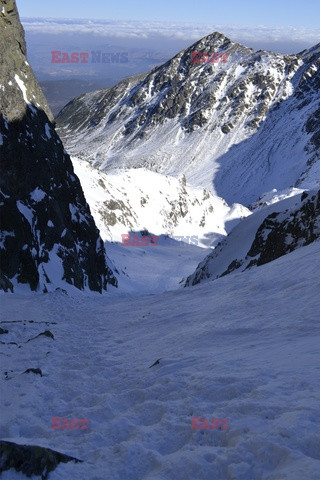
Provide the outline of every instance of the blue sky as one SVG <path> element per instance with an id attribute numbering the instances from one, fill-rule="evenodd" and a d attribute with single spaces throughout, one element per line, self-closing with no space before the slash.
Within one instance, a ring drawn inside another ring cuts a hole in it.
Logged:
<path id="1" fill-rule="evenodd" d="M 90 0 L 56 0 L 52 2 L 40 0 L 17 0 L 17 4 L 22 17 L 42 17 L 95 19 L 144 20 L 150 21 L 155 20 L 173 22 L 200 22 L 230 25 L 254 25 L 285 26 L 318 28 L 320 21 L 320 0 L 229 0 L 225 1 L 205 0 L 162 0 L 158 2 L 150 0 Z"/>

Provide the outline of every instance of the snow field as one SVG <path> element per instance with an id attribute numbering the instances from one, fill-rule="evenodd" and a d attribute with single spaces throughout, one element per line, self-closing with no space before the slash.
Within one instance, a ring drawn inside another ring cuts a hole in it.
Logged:
<path id="1" fill-rule="evenodd" d="M 279 480 L 312 480 L 320 477 L 319 396 L 319 376 L 317 359 L 319 347 L 319 241 L 256 269 L 236 273 L 201 286 L 132 299 L 109 296 L 66 296 L 60 291 L 43 295 L 2 295 L 2 327 L 10 331 L 2 337 L 1 370 L 2 374 L 1 427 L 3 439 L 49 447 L 84 460 L 81 464 L 61 464 L 50 476 L 51 480 L 76 478 L 80 480 L 213 480 Z M 51 416 L 66 418 L 89 418 L 89 430 L 51 430 Z M 191 430 L 191 420 L 193 416 L 205 418 L 229 418 L 229 430 Z M 45 330 L 50 330 L 56 339 L 42 337 L 26 342 Z M 43 376 L 22 373 L 28 368 L 41 368 Z M 8 471 L 1 476 L 4 480 L 24 477 Z M 148 367 L 161 357 L 159 365 Z"/>

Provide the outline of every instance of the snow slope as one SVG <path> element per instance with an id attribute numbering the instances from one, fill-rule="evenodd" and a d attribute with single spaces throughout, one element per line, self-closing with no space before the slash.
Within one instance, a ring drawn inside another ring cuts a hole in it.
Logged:
<path id="1" fill-rule="evenodd" d="M 214 195 L 205 189 L 192 187 L 186 183 L 184 177 L 176 178 L 142 169 L 130 169 L 112 174 L 106 174 L 94 168 L 87 162 L 74 157 L 72 159 L 75 171 L 81 180 L 81 184 L 93 215 L 103 240 L 121 242 L 123 233 L 140 231 L 146 229 L 150 232 L 157 235 L 184 236 L 196 236 L 198 240 L 196 244 L 203 247 L 212 246 L 230 231 L 240 220 L 251 213 L 249 209 L 240 204 L 234 204 L 230 206 L 221 198 Z"/>
<path id="2" fill-rule="evenodd" d="M 2 296 L 2 327 L 10 331 L 2 337 L 1 374 L 1 439 L 49 447 L 84 460 L 84 464 L 62 463 L 50 476 L 50 480 L 277 480 L 314 480 L 320 477 L 320 442 L 319 321 L 320 301 L 319 294 L 320 243 L 316 242 L 259 268 L 218 279 L 213 283 L 163 294 L 130 299 L 91 295 L 64 296 L 61 292 L 23 296 L 6 294 Z M 88 430 L 51 430 L 51 417 L 90 419 Z M 191 417 L 230 419 L 228 430 L 191 430 Z M 22 475 L 10 471 L 2 474 L 2 480 L 24 479 Z M 45 330 L 51 330 L 55 340 L 43 336 L 26 342 Z M 43 376 L 21 373 L 29 368 L 41 368 Z M 159 364 L 149 368 L 159 358 Z"/>
<path id="3" fill-rule="evenodd" d="M 141 296 L 148 294 L 160 293 L 179 288 L 182 278 L 188 276 L 197 266 L 212 250 L 203 248 L 178 241 L 166 236 L 160 236 L 158 244 L 146 247 L 140 246 L 123 246 L 117 242 L 106 242 L 105 245 L 108 252 L 108 257 L 116 267 L 116 272 L 118 283 L 118 288 L 113 290 L 112 295 Z"/>
<path id="4" fill-rule="evenodd" d="M 119 292 L 138 295 L 149 293 L 158 293 L 178 287 L 182 277 L 189 275 L 209 252 L 208 247 L 212 247 L 225 237 L 240 220 L 251 213 L 247 208 L 239 204 L 228 206 L 225 201 L 202 188 L 197 188 L 187 185 L 182 175 L 179 179 L 143 169 L 131 169 L 111 174 L 106 174 L 93 167 L 88 162 L 72 157 L 75 172 L 79 178 L 92 214 L 99 229 L 109 258 L 112 262 L 118 280 Z M 122 235 L 129 233 L 141 237 L 140 232 L 146 230 L 159 237 L 158 245 L 140 246 L 122 246 Z"/>

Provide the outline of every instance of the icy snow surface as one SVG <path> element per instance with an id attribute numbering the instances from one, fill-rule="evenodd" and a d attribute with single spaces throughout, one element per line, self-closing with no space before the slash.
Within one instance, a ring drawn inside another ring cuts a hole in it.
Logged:
<path id="1" fill-rule="evenodd" d="M 320 243 L 315 242 L 264 266 L 241 273 L 235 273 L 207 284 L 163 294 L 134 298 L 121 298 L 110 295 L 66 295 L 61 292 L 38 295 L 2 294 L 2 326 L 10 331 L 2 336 L 1 374 L 1 435 L 3 439 L 48 447 L 84 460 L 82 464 L 62 464 L 49 476 L 50 480 L 284 480 L 314 480 L 320 477 L 319 359 L 319 291 Z M 229 430 L 191 430 L 191 417 L 212 418 L 229 418 Z M 52 430 L 51 417 L 89 419 L 89 430 Z M 12 471 L 2 474 L 1 480 L 26 478 Z M 26 342 L 45 330 L 51 330 L 55 339 L 42 337 Z M 22 373 L 28 368 L 41 368 L 43 376 Z M 159 358 L 159 364 L 149 368 Z"/>

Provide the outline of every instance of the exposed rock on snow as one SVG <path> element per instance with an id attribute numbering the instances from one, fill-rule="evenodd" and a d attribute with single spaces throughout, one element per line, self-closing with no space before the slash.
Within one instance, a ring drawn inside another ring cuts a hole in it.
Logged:
<path id="1" fill-rule="evenodd" d="M 33 445 L 19 445 L 12 442 L 0 441 L 0 461 L 1 467 L 0 472 L 4 472 L 10 469 L 13 469 L 24 474 L 28 477 L 35 475 L 41 475 L 42 480 L 47 480 L 49 477 L 49 473 L 56 469 L 59 463 L 66 463 L 72 461 L 77 463 L 82 461 L 75 458 L 58 452 L 51 449 Z"/>

